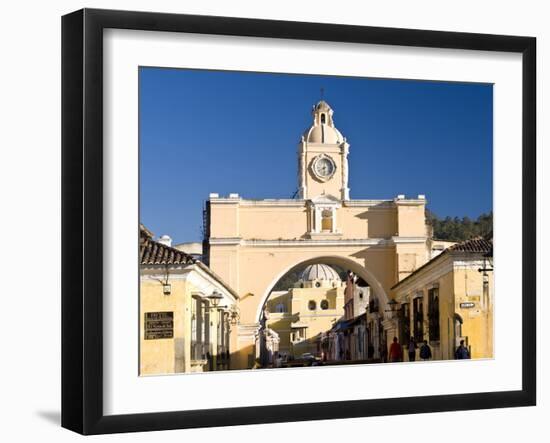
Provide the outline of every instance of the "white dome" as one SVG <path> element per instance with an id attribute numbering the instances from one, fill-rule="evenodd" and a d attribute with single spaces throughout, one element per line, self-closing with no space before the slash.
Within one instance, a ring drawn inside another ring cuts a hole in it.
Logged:
<path id="1" fill-rule="evenodd" d="M 300 281 L 312 281 L 316 280 L 335 281 L 342 282 L 337 272 L 331 267 L 327 265 L 323 264 L 314 264 L 306 267 L 300 276 Z"/>
<path id="2" fill-rule="evenodd" d="M 335 126 L 333 119 L 333 111 L 329 104 L 323 100 L 322 100 L 314 106 L 312 111 L 313 123 L 311 127 L 303 133 L 303 139 L 309 143 L 334 144 L 341 144 L 345 139 Z"/>
<path id="3" fill-rule="evenodd" d="M 334 127 L 326 125 L 317 125 L 312 127 L 304 133 L 304 138 L 308 143 L 314 143 L 339 144 L 343 142 L 343 137 L 339 130 Z"/>

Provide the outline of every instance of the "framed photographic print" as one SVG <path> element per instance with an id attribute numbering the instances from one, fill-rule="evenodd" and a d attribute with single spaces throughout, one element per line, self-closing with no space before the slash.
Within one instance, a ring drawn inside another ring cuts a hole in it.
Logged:
<path id="1" fill-rule="evenodd" d="M 536 400 L 535 273 L 536 245 L 535 38 L 250 19 L 84 9 L 62 17 L 62 167 L 63 175 L 62 426 L 84 434 L 93 434 L 535 405 Z"/>

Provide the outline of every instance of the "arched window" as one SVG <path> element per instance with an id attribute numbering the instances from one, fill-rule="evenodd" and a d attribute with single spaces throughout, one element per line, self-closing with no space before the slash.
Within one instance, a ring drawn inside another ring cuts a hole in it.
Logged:
<path id="1" fill-rule="evenodd" d="M 316 302 L 314 300 L 310 300 L 308 303 L 308 309 L 312 311 L 316 309 Z"/>
<path id="2" fill-rule="evenodd" d="M 327 310 L 329 308 L 329 304 L 328 300 L 323 300 L 320 302 L 320 306 L 322 310 Z"/>
<path id="3" fill-rule="evenodd" d="M 322 113 L 321 116 L 321 124 L 325 124 L 326 122 L 326 117 L 324 113 Z"/>

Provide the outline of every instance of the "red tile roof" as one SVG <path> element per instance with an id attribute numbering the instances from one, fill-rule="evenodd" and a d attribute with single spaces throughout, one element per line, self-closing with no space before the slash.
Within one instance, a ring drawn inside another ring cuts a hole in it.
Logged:
<path id="1" fill-rule="evenodd" d="M 485 239 L 482 237 L 476 237 L 471 239 L 458 243 L 448 248 L 449 251 L 464 252 L 481 253 L 488 254 L 492 254 L 493 248 L 493 239 Z"/>
<path id="2" fill-rule="evenodd" d="M 177 249 L 165 245 L 153 240 L 151 231 L 147 230 L 143 225 L 140 225 L 140 265 L 163 265 L 170 264 L 174 265 L 183 264 L 190 264 L 195 263 L 195 260 L 189 255 Z"/>
<path id="3" fill-rule="evenodd" d="M 471 239 L 463 241 L 447 248 L 440 254 L 430 260 L 403 279 L 394 285 L 391 289 L 394 289 L 421 271 L 434 262 L 450 254 L 452 255 L 459 254 L 461 255 L 465 253 L 477 254 L 481 254 L 486 257 L 493 257 L 493 238 L 485 238 L 481 237 L 475 237 Z"/>

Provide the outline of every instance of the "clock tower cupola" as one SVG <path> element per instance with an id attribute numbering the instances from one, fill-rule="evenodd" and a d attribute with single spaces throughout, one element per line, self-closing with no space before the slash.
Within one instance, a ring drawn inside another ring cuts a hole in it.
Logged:
<path id="1" fill-rule="evenodd" d="M 349 200 L 348 175 L 348 161 L 349 145 L 338 129 L 335 127 L 333 117 L 334 112 L 326 101 L 321 100 L 312 108 L 313 125 L 305 131 L 298 145 L 298 198 L 305 199 L 313 199 L 322 195 L 331 196 L 339 200 Z"/>

